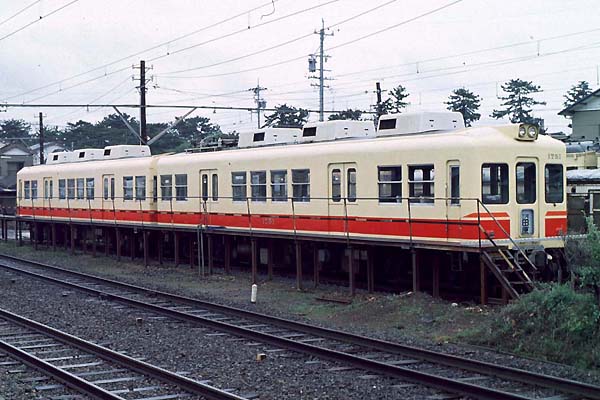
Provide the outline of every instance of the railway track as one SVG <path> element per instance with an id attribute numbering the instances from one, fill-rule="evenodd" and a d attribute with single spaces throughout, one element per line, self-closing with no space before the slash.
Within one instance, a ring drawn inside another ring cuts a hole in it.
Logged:
<path id="1" fill-rule="evenodd" d="M 35 390 L 44 394 L 44 398 L 75 398 L 74 395 L 66 395 L 52 396 L 53 391 L 62 391 L 67 388 L 94 399 L 112 400 L 133 398 L 150 400 L 187 399 L 240 400 L 244 398 L 152 365 L 23 317 L 0 308 L 0 352 L 16 361 L 4 361 L 1 365 L 8 366 L 20 362 L 40 372 L 44 375 L 25 379 L 25 381 L 38 385 Z"/>
<path id="2" fill-rule="evenodd" d="M 580 382 L 433 351 L 347 333 L 190 298 L 167 293 L 5 255 L 0 255 L 0 268 L 58 284 L 167 317 L 268 344 L 277 348 L 291 350 L 383 375 L 438 389 L 444 392 L 481 399 L 572 399 L 577 398 L 600 399 L 600 387 Z"/>

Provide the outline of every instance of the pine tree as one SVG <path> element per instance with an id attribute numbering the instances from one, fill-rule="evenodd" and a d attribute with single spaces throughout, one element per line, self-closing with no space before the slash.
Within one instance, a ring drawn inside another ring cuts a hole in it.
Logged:
<path id="1" fill-rule="evenodd" d="M 332 114 L 328 117 L 328 120 L 360 120 L 360 119 L 362 115 L 362 111 L 358 110 L 347 109 L 342 111 L 338 113 Z"/>
<path id="2" fill-rule="evenodd" d="M 301 127 L 308 119 L 309 112 L 305 109 L 293 107 L 286 104 L 277 106 L 272 114 L 266 116 L 264 126 L 275 127 Z"/>
<path id="3" fill-rule="evenodd" d="M 592 91 L 587 81 L 581 81 L 574 85 L 573 85 L 569 91 L 563 96 L 566 99 L 563 106 L 568 107 L 585 97 L 589 95 Z"/>
<path id="4" fill-rule="evenodd" d="M 504 101 L 501 105 L 505 109 L 497 110 L 493 110 L 492 117 L 498 119 L 508 116 L 512 123 L 528 123 L 535 124 L 540 122 L 540 119 L 532 116 L 532 107 L 536 105 L 545 105 L 546 102 L 537 101 L 530 95 L 541 92 L 540 86 L 535 85 L 530 81 L 526 81 L 519 79 L 512 79 L 501 86 L 504 92 L 509 94 L 507 97 L 499 97 Z"/>
<path id="5" fill-rule="evenodd" d="M 481 115 L 476 112 L 480 106 L 481 97 L 475 94 L 469 90 L 464 88 L 460 88 L 454 90 L 449 97 L 449 100 L 444 103 L 448 105 L 447 110 L 461 113 L 463 117 L 466 126 L 470 127 L 472 122 L 480 119 Z"/>
<path id="6" fill-rule="evenodd" d="M 382 104 L 386 105 L 387 110 L 396 113 L 402 113 L 400 112 L 410 104 L 404 101 L 409 95 L 406 88 L 401 85 L 397 86 L 387 93 L 391 97 Z"/>

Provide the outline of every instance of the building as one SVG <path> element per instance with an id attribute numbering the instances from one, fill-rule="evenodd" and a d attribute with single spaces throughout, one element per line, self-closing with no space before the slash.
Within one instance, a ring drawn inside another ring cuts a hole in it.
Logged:
<path id="1" fill-rule="evenodd" d="M 18 171 L 24 167 L 33 165 L 32 153 L 28 147 L 19 143 L 12 143 L 10 144 L 0 144 L 0 212 L 14 213 L 14 209 L 16 205 L 16 176 Z"/>
<path id="2" fill-rule="evenodd" d="M 44 160 L 47 161 L 50 154 L 57 152 L 61 152 L 66 150 L 66 148 L 60 144 L 55 142 L 48 142 L 44 144 Z M 40 148 L 39 142 L 29 147 L 32 154 L 33 160 L 33 165 L 37 165 L 40 164 L 39 153 L 39 146 Z"/>
<path id="3" fill-rule="evenodd" d="M 567 117 L 566 118 L 571 119 L 572 131 L 570 138 L 571 141 L 594 141 L 598 142 L 600 139 L 600 88 L 587 96 L 574 103 L 557 114 Z"/>

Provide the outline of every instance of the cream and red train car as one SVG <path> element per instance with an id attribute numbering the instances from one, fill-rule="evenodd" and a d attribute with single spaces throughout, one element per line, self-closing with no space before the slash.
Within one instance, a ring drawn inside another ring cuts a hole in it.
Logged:
<path id="1" fill-rule="evenodd" d="M 270 145 L 264 139 L 273 136 L 272 132 L 253 131 L 244 148 L 219 151 L 74 162 L 25 168 L 18 173 L 18 197 L 19 215 L 39 218 L 88 219 L 189 227 L 206 226 L 220 229 L 288 234 L 292 233 L 344 238 L 362 238 L 372 241 L 402 241 L 406 240 L 448 242 L 473 246 L 480 237 L 480 225 L 497 240 L 507 240 L 509 236 L 516 242 L 532 248 L 554 248 L 563 246 L 561 237 L 567 230 L 564 168 L 565 148 L 563 143 L 538 133 L 537 126 L 521 125 L 465 128 L 459 113 L 422 113 L 383 116 L 376 133 L 367 122 L 337 121 L 308 125 L 301 131 L 286 133 L 295 143 Z M 86 184 L 87 179 L 93 179 L 95 191 L 88 200 L 79 187 Z M 32 193 L 33 181 L 38 188 L 49 186 L 44 193 Z M 66 185 L 66 191 L 61 196 L 61 185 Z"/>

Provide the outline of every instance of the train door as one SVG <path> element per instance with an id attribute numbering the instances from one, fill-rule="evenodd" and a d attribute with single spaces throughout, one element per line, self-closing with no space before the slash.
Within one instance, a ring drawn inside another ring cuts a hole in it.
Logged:
<path id="1" fill-rule="evenodd" d="M 110 174 L 111 175 L 103 175 L 102 180 L 102 207 L 104 215 L 104 219 L 112 219 L 115 217 L 114 212 L 115 188 L 115 179 L 114 175 Z"/>
<path id="2" fill-rule="evenodd" d="M 540 232 L 540 208 L 543 192 L 541 189 L 543 184 L 543 175 L 539 175 L 543 172 L 539 170 L 538 158 L 524 157 L 519 157 L 516 161 L 515 170 L 516 192 L 516 215 L 510 215 L 513 226 L 511 228 L 513 237 L 527 238 L 539 236 Z"/>
<path id="3" fill-rule="evenodd" d="M 355 214 L 353 209 L 357 203 L 357 168 L 355 163 L 335 163 L 328 166 L 328 212 L 330 218 L 330 231 L 334 231 L 346 233 L 348 229 L 347 217 Z"/>
<path id="4" fill-rule="evenodd" d="M 460 222 L 462 215 L 461 182 L 461 170 L 459 160 L 451 160 L 447 162 L 446 173 L 446 218 L 447 216 L 446 233 L 448 239 L 453 238 L 460 237 Z"/>
<path id="5" fill-rule="evenodd" d="M 199 191 L 200 195 L 199 208 L 200 212 L 208 216 L 213 208 L 219 197 L 218 191 L 219 183 L 219 177 L 216 169 L 199 170 L 199 176 L 200 180 L 199 185 L 200 190 Z M 208 217 L 204 221 L 205 224 L 209 224 Z"/>
<path id="6" fill-rule="evenodd" d="M 51 177 L 44 177 L 43 180 L 43 197 L 43 207 L 45 208 L 49 208 L 52 206 L 53 192 L 53 181 Z"/>

